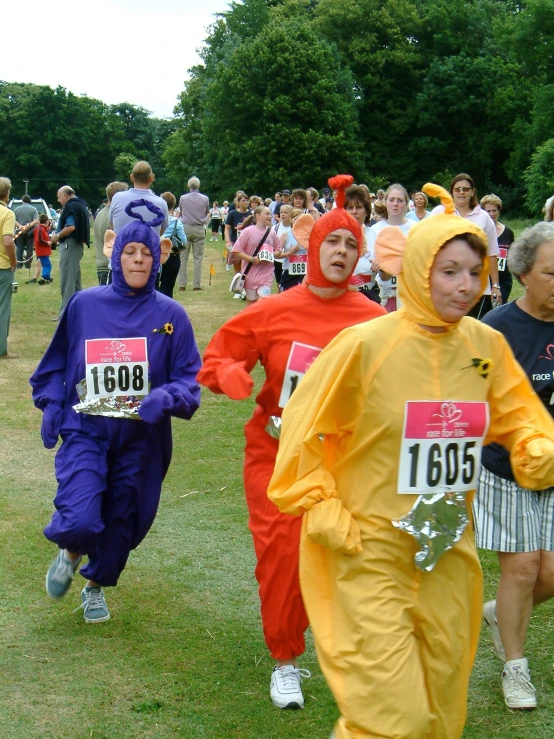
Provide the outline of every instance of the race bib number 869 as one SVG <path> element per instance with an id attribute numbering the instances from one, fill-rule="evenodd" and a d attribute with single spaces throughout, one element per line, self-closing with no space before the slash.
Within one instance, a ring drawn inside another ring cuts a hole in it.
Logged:
<path id="1" fill-rule="evenodd" d="M 489 423 L 488 406 L 487 402 L 421 401 L 408 401 L 406 405 L 397 490 L 399 494 L 424 494 L 468 491 L 476 488 L 479 472 L 482 447 Z"/>
<path id="2" fill-rule="evenodd" d="M 294 275 L 305 275 L 307 272 L 307 255 L 293 255 L 289 257 L 289 274 Z"/>

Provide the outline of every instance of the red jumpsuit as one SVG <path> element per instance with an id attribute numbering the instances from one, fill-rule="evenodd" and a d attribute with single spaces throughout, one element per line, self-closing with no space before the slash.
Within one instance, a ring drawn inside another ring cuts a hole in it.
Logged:
<path id="1" fill-rule="evenodd" d="M 198 381 L 216 393 L 223 393 L 234 399 L 248 397 L 252 387 L 252 381 L 248 374 L 259 360 L 265 369 L 266 379 L 256 399 L 257 407 L 245 427 L 244 485 L 249 513 L 249 527 L 252 533 L 257 558 L 256 577 L 258 581 L 265 641 L 274 659 L 288 660 L 302 654 L 305 648 L 304 635 L 308 622 L 301 595 L 298 574 L 298 559 L 301 518 L 281 513 L 267 497 L 267 490 L 274 468 L 279 443 L 265 431 L 270 416 L 281 416 L 283 407 L 315 357 L 342 329 L 386 314 L 383 308 L 359 294 L 347 291 L 337 298 L 322 299 L 303 284 L 283 293 L 262 300 L 236 315 L 217 332 L 206 349 L 203 366 L 198 375 Z"/>

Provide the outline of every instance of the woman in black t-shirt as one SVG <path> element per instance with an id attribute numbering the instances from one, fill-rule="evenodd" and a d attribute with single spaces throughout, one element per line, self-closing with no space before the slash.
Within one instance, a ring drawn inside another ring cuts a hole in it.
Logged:
<path id="1" fill-rule="evenodd" d="M 554 487 L 537 492 L 519 486 L 513 475 L 508 452 L 499 443 L 484 446 L 479 487 L 474 502 L 475 531 L 477 547 L 497 552 L 501 573 L 496 599 L 484 604 L 483 617 L 490 628 L 497 656 L 504 662 L 502 682 L 506 705 L 513 709 L 533 709 L 536 705 L 535 688 L 531 682 L 524 650 L 526 635 L 533 606 L 552 598 L 554 594 Z M 526 291 L 522 297 L 488 313 L 482 321 L 504 335 L 516 358 L 527 374 L 530 382 L 549 413 L 554 417 L 554 223 L 540 223 L 525 230 L 510 248 L 508 259 L 511 271 Z"/>
<path id="2" fill-rule="evenodd" d="M 227 265 L 229 270 L 231 264 L 229 256 L 238 237 L 237 230 L 251 212 L 248 207 L 249 203 L 249 199 L 247 195 L 243 193 L 239 193 L 235 200 L 235 210 L 229 210 L 225 223 L 225 237 L 226 247 L 228 252 Z"/>
<path id="3" fill-rule="evenodd" d="M 502 201 L 496 194 L 490 194 L 483 197 L 480 202 L 480 206 L 487 212 L 495 224 L 499 249 L 498 260 L 498 268 L 499 282 L 503 305 L 507 304 L 512 288 L 512 275 L 508 267 L 507 258 L 509 249 L 515 238 L 512 230 L 508 227 L 498 221 L 502 208 Z"/>

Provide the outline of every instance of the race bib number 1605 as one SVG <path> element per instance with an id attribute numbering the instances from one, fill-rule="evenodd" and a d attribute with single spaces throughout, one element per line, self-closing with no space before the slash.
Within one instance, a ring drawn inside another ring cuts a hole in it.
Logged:
<path id="1" fill-rule="evenodd" d="M 102 397 L 109 397 L 133 395 L 146 395 L 148 391 L 148 369 L 147 346 L 146 337 L 123 339 L 98 339 L 85 341 L 87 399 L 91 400 Z"/>
<path id="2" fill-rule="evenodd" d="M 423 494 L 470 491 L 476 488 L 479 472 L 482 446 L 489 424 L 488 402 L 426 401 L 408 401 L 406 405 L 397 490 L 399 494 Z"/>

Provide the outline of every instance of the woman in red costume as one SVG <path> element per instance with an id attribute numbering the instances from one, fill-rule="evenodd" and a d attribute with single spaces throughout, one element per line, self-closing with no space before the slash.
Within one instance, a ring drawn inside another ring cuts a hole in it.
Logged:
<path id="1" fill-rule="evenodd" d="M 265 370 L 266 379 L 256 399 L 257 405 L 252 417 L 245 427 L 246 441 L 244 471 L 244 484 L 257 562 L 255 574 L 258 581 L 265 641 L 276 663 L 272 673 L 270 693 L 273 703 L 280 708 L 302 708 L 304 703 L 300 682 L 310 672 L 298 668 L 297 659 L 305 650 L 304 632 L 308 624 L 298 581 L 298 558 L 300 519 L 280 512 L 267 497 L 267 488 L 273 472 L 278 446 L 278 433 L 282 410 L 316 356 L 342 329 L 386 314 L 380 306 L 347 289 L 348 281 L 363 250 L 363 238 L 360 224 L 344 209 L 345 189 L 354 182 L 350 175 L 339 175 L 329 180 L 330 187 L 337 190 L 337 207 L 315 222 L 309 214 L 301 215 L 293 229 L 297 242 L 308 250 L 307 276 L 303 284 L 254 304 L 228 321 L 214 336 L 206 350 L 198 381 L 216 393 L 221 393 L 236 401 L 246 398 L 252 393 L 253 381 L 249 374 L 259 360 Z"/>

